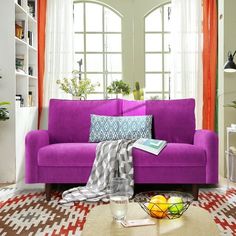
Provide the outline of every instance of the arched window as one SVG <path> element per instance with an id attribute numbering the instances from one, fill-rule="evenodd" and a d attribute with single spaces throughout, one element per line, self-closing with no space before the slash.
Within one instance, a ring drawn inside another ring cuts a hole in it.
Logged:
<path id="1" fill-rule="evenodd" d="M 145 84 L 146 98 L 170 99 L 170 64 L 169 66 L 171 49 L 170 40 L 170 26 L 171 4 L 169 3 L 160 6 L 151 11 L 145 18 Z"/>
<path id="2" fill-rule="evenodd" d="M 122 79 L 122 42 L 121 35 L 122 31 L 121 26 L 121 16 L 116 12 L 110 8 L 104 5 L 90 1 L 86 2 L 74 1 L 74 46 L 75 50 L 74 61 L 74 67 L 78 69 L 78 61 L 82 60 L 82 76 L 89 78 L 94 83 L 99 82 L 100 86 L 96 88 L 96 92 L 88 97 L 90 98 L 102 98 L 106 97 L 106 87 L 114 80 L 118 80 Z"/>

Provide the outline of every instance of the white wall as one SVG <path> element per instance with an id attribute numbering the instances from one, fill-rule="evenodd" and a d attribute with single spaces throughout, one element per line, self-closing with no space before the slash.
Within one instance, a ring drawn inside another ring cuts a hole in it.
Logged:
<path id="1" fill-rule="evenodd" d="M 226 139 L 226 127 L 230 126 L 232 123 L 236 123 L 236 109 L 224 107 L 225 104 L 231 103 L 231 101 L 236 99 L 236 73 L 227 73 L 223 72 L 223 66 L 227 59 L 228 50 L 234 52 L 236 49 L 236 31 L 233 29 L 236 24 L 236 16 L 235 12 L 236 6 L 236 0 L 228 0 L 226 1 L 219 1 L 219 30 L 218 34 L 219 44 L 219 49 L 218 72 L 218 76 L 219 92 L 218 90 L 219 98 L 219 126 L 220 149 L 220 172 L 222 176 L 225 175 L 225 161 Z M 236 135 L 232 135 L 231 140 L 231 145 L 236 146 Z"/>
<path id="2" fill-rule="evenodd" d="M 12 103 L 9 107 L 10 113 L 10 120 L 6 121 L 0 121 L 0 182 L 6 182 L 11 183 L 15 182 L 15 103 L 14 105 L 16 91 L 15 84 L 15 71 L 11 68 L 15 63 L 14 55 L 15 51 L 14 31 L 15 19 L 14 15 L 15 9 L 14 1 L 1 1 L 0 12 L 0 64 L 0 73 L 2 77 L 0 80 L 0 101 L 8 101 Z"/>

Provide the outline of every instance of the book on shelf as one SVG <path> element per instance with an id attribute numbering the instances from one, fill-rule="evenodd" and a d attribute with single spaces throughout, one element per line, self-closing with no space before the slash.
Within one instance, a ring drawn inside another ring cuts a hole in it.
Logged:
<path id="1" fill-rule="evenodd" d="M 32 31 L 28 31 L 28 42 L 30 46 L 33 46 L 33 32 Z"/>
<path id="2" fill-rule="evenodd" d="M 22 0 L 17 0 L 18 5 L 22 6 Z"/>
<path id="3" fill-rule="evenodd" d="M 164 149 L 167 144 L 168 143 L 164 140 L 152 139 L 139 138 L 133 145 L 133 147 L 140 149 L 153 154 L 157 155 Z"/>

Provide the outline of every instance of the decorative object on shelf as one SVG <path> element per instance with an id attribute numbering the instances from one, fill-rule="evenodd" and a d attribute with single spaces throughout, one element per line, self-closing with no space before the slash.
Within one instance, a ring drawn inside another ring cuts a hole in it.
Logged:
<path id="1" fill-rule="evenodd" d="M 225 64 L 224 66 L 224 70 L 225 72 L 229 72 L 233 73 L 231 72 L 236 72 L 236 65 L 234 61 L 234 57 L 236 53 L 236 50 L 232 55 L 232 53 L 230 50 L 228 53 L 228 60 Z"/>
<path id="2" fill-rule="evenodd" d="M 80 75 L 80 71 L 76 70 L 73 70 L 72 73 L 72 78 L 64 78 L 62 81 L 58 79 L 56 83 L 60 86 L 58 87 L 66 93 L 70 94 L 75 98 L 82 100 L 82 99 L 85 100 L 87 99 L 87 95 L 95 91 L 95 87 L 97 86 L 101 86 L 98 84 L 92 84 L 89 78 L 81 78 Z"/>
<path id="3" fill-rule="evenodd" d="M 29 66 L 28 69 L 28 74 L 31 76 L 33 76 L 33 67 Z"/>
<path id="4" fill-rule="evenodd" d="M 143 89 L 140 89 L 140 85 L 138 81 L 136 82 L 135 83 L 135 89 L 133 91 L 134 100 L 144 100 L 144 93 Z"/>
<path id="5" fill-rule="evenodd" d="M 29 91 L 28 94 L 28 104 L 29 106 L 33 106 L 33 102 L 32 91 Z"/>
<path id="6" fill-rule="evenodd" d="M 24 38 L 23 37 L 23 28 L 20 24 L 19 26 L 16 22 L 15 27 L 15 36 L 20 39 Z"/>
<path id="7" fill-rule="evenodd" d="M 142 192 L 136 195 L 134 199 L 135 202 L 138 202 L 142 209 L 151 216 L 155 218 L 171 219 L 175 219 L 180 217 L 188 208 L 193 201 L 193 196 L 191 195 L 192 194 L 173 191 L 166 192 L 160 191 L 152 191 L 148 192 Z"/>
<path id="8" fill-rule="evenodd" d="M 21 104 L 21 99 L 20 101 L 21 98 L 20 97 L 16 95 L 15 98 L 15 106 L 16 108 L 20 108 Z"/>
<path id="9" fill-rule="evenodd" d="M 15 36 L 20 39 L 23 40 L 24 38 L 25 21 L 16 21 L 15 24 Z"/>
<path id="10" fill-rule="evenodd" d="M 0 121 L 4 121 L 8 119 L 9 119 L 9 112 L 5 106 L 11 104 L 8 102 L 0 102 Z"/>
<path id="11" fill-rule="evenodd" d="M 35 17 L 35 1 L 28 1 L 29 13 L 32 17 Z"/>
<path id="12" fill-rule="evenodd" d="M 130 89 L 129 85 L 122 80 L 115 80 L 117 81 L 113 81 L 110 86 L 107 87 L 107 90 L 108 94 L 116 94 L 116 98 L 118 98 L 118 94 L 127 95 L 131 94 L 130 93 Z"/>
<path id="13" fill-rule="evenodd" d="M 18 70 L 19 69 L 24 71 L 24 57 L 22 56 L 16 56 L 16 63 L 15 61 L 16 66 L 16 70 Z"/>
<path id="14" fill-rule="evenodd" d="M 16 101 L 20 102 L 20 107 L 23 107 L 24 105 L 24 100 L 21 94 L 16 94 Z"/>

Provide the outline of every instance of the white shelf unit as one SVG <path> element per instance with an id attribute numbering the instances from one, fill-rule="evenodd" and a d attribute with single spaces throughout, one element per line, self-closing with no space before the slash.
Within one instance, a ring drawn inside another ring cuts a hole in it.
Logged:
<path id="1" fill-rule="evenodd" d="M 25 155 L 25 136 L 30 130 L 37 129 L 38 103 L 38 65 L 37 32 L 37 0 L 20 0 L 22 1 L 15 0 L 15 22 L 24 22 L 24 35 L 22 39 L 18 38 L 15 34 L 15 58 L 23 58 L 23 70 L 19 71 L 17 69 L 16 62 L 15 65 L 16 95 L 21 95 L 24 101 L 22 106 L 19 105 L 19 101 L 15 103 L 15 118 L 16 158 L 16 162 L 15 167 L 16 171 L 15 175 L 16 183 L 20 185 L 24 182 L 25 167 L 24 169 Z M 29 8 L 28 6 L 29 2 L 34 4 L 35 13 L 34 18 L 29 12 Z M 32 92 L 32 104 L 30 104 L 29 93 Z M 29 40 L 28 35 L 29 30 L 31 33 L 31 40 Z M 17 4 L 21 1 L 21 5 Z"/>
<path id="2" fill-rule="evenodd" d="M 0 123 L 0 145 L 1 149 L 0 156 L 0 183 L 22 183 L 24 180 L 25 167 L 24 169 L 25 157 L 25 135 L 31 130 L 37 129 L 38 104 L 37 93 L 38 87 L 37 50 L 37 0 L 7 0 L 3 1 L 0 1 L 0 53 L 1 51 L 0 58 L 0 101 L 9 101 L 8 110 L 9 108 L 10 119 Z M 16 94 L 21 94 L 24 99 L 24 106 L 20 107 L 18 102 L 16 102 Z M 18 63 L 18 66 L 22 66 L 23 71 L 16 71 L 16 57 L 23 59 L 24 63 Z M 33 95 L 33 106 L 29 106 L 29 91 L 32 91 Z M 33 33 L 32 44 L 28 39 L 28 31 Z M 34 8 L 35 10 L 35 15 L 31 16 L 30 11 Z M 29 72 L 29 67 L 32 67 L 33 71 L 32 76 Z M 24 37 L 20 36 L 23 25 Z M 34 7 L 28 8 L 29 4 Z M 16 21 L 18 25 L 16 28 Z"/>
<path id="3" fill-rule="evenodd" d="M 21 60 L 23 65 L 24 66 L 20 66 L 20 70 L 17 65 L 15 69 L 16 83 L 16 95 L 21 95 L 23 99 L 23 104 L 19 108 L 33 106 L 37 108 L 38 100 L 38 83 L 37 79 L 38 77 L 37 54 L 38 56 L 37 47 L 37 1 L 29 0 L 24 0 L 18 1 L 15 1 L 15 22 L 23 27 L 23 37 L 21 38 L 15 36 L 15 43 L 16 59 Z M 28 3 L 34 4 L 35 13 L 34 17 L 30 14 L 29 9 Z M 32 93 L 32 103 L 29 97 L 29 93 Z M 29 40 L 29 33 L 31 38 Z M 17 4 L 21 2 L 21 5 Z M 19 107 L 17 105 L 17 110 Z"/>

